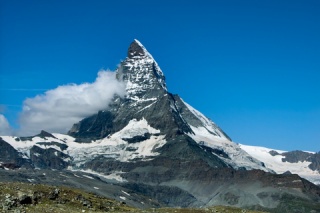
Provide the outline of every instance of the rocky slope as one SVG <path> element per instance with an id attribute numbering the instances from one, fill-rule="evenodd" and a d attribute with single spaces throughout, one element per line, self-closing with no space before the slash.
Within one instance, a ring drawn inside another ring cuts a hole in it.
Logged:
<path id="1" fill-rule="evenodd" d="M 58 186 L 60 187 L 28 183 L 4 183 L 0 182 L 0 201 L 2 209 L 0 212 L 40 212 L 44 213 L 46 212 L 50 213 L 75 212 L 127 212 L 137 210 L 127 206 L 124 202 L 120 202 L 113 200 L 77 189 Z"/>
<path id="2" fill-rule="evenodd" d="M 80 121 L 73 126 L 67 135 L 57 134 L 51 134 L 44 131 L 33 137 L 16 137 L 2 136 L 0 147 L 8 150 L 8 154 L 1 161 L 3 178 L 10 176 L 10 168 L 22 168 L 21 172 L 26 174 L 28 168 L 61 170 L 63 175 L 72 176 L 74 172 L 86 172 L 103 181 L 107 184 L 111 183 L 125 191 L 135 192 L 136 198 L 132 198 L 132 206 L 161 206 L 200 207 L 216 205 L 224 205 L 285 212 L 307 212 L 318 209 L 320 200 L 320 188 L 296 175 L 289 174 L 281 175 L 277 174 L 264 163 L 246 152 L 240 145 L 235 143 L 213 122 L 191 106 L 183 101 L 178 95 L 171 94 L 166 87 L 164 75 L 157 63 L 139 41 L 135 40 L 129 47 L 127 58 L 121 63 L 117 70 L 117 78 L 126 85 L 126 94 L 123 98 L 116 96 L 108 108 Z M 84 187 L 74 176 L 69 182 L 80 187 Z M 55 177 L 51 175 L 45 180 L 51 182 Z M 153 202 L 145 202 L 142 197 L 147 197 Z M 110 195 L 114 194 L 107 190 L 103 192 Z M 37 176 L 36 180 L 44 181 Z M 298 202 L 300 206 L 293 204 Z"/>

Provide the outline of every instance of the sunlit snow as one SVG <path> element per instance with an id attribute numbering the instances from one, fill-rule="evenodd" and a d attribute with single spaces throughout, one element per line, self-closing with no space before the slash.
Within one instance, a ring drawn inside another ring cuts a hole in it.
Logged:
<path id="1" fill-rule="evenodd" d="M 270 153 L 272 150 L 277 152 L 280 154 L 285 152 L 286 151 L 279 150 L 275 150 L 263 147 L 253 146 L 251 146 L 240 144 L 240 147 L 252 156 L 257 159 L 265 163 L 266 167 L 270 168 L 271 169 L 277 173 L 281 174 L 285 172 L 289 171 L 294 174 L 299 174 L 299 176 L 303 177 L 316 184 L 320 184 L 320 173 L 316 171 L 312 171 L 308 166 L 312 163 L 311 162 L 305 161 L 301 162 L 301 161 L 296 163 L 284 162 L 281 160 L 286 157 L 285 156 L 279 155 L 272 156 Z"/>
<path id="2" fill-rule="evenodd" d="M 58 157 L 58 151 L 66 154 L 73 158 L 73 164 L 70 169 L 76 170 L 80 168 L 82 164 L 99 156 L 99 157 L 103 156 L 123 162 L 130 161 L 137 159 L 144 161 L 151 159 L 159 154 L 155 149 L 162 147 L 166 142 L 165 135 L 160 135 L 160 131 L 150 126 L 145 119 L 138 120 L 133 119 L 121 130 L 108 137 L 98 140 L 93 141 L 90 143 L 81 143 L 75 142 L 75 138 L 67 135 L 53 133 L 54 138 L 52 137 L 36 137 L 23 141 L 16 137 L 4 136 L 2 138 L 17 150 L 22 153 L 24 158 L 30 158 L 30 150 L 34 145 L 44 149 L 52 148 L 58 150 L 53 153 Z M 138 136 L 143 136 L 146 134 L 150 134 L 150 138 L 144 140 L 139 142 L 129 143 L 124 139 L 129 139 Z M 103 176 L 109 179 L 114 179 L 122 182 L 119 172 Z M 64 150 L 52 142 L 68 145 L 67 149 Z M 63 161 L 71 161 L 71 158 L 64 158 Z M 35 155 L 40 155 L 39 153 L 35 153 Z M 93 173 L 93 171 L 85 171 L 88 172 Z"/>

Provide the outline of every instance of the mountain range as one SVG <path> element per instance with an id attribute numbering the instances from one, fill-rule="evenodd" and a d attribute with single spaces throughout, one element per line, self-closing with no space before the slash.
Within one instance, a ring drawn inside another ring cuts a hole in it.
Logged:
<path id="1" fill-rule="evenodd" d="M 39 135 L 24 137 L 0 136 L 0 181 L 25 181 L 77 187 L 119 200 L 125 200 L 128 204 L 139 208 L 158 207 L 205 207 L 217 205 L 225 205 L 277 212 L 320 212 L 320 153 L 314 153 L 299 151 L 288 152 L 260 147 L 248 146 L 236 143 L 215 123 L 187 103 L 178 95 L 170 93 L 167 89 L 164 74 L 152 56 L 138 40 L 134 40 L 129 47 L 126 59 L 116 69 L 117 79 L 125 84 L 126 96 L 115 95 L 111 104 L 106 108 L 74 124 L 67 134 L 50 133 L 42 130 Z"/>

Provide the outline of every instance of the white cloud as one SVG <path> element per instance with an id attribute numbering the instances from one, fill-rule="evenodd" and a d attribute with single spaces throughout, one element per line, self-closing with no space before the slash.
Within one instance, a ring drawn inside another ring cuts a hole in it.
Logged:
<path id="1" fill-rule="evenodd" d="M 33 98 L 29 98 L 24 101 L 23 111 L 20 116 L 20 128 L 19 135 L 32 135 L 40 132 L 40 130 L 44 130 L 52 132 L 66 133 L 72 126 L 75 123 L 86 117 L 98 112 L 100 110 L 106 109 L 114 96 L 116 94 L 121 96 L 125 94 L 125 88 L 123 83 L 119 82 L 116 78 L 116 73 L 109 71 L 100 71 L 94 83 L 73 84 L 60 86 L 55 89 L 46 91 L 46 92 Z"/>
<path id="2" fill-rule="evenodd" d="M 4 115 L 0 114 L 0 135 L 10 135 L 12 134 L 12 130 L 7 119 L 6 119 Z"/>

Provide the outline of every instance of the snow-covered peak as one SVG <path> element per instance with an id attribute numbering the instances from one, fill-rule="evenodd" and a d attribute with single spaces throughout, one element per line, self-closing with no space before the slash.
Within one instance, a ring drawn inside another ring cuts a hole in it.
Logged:
<path id="1" fill-rule="evenodd" d="M 134 39 L 134 40 L 130 45 L 128 51 L 128 56 L 129 58 L 133 58 L 146 57 L 144 56 L 151 57 L 153 59 L 151 55 L 147 50 L 142 44 L 141 42 L 136 39 Z"/>
<path id="2" fill-rule="evenodd" d="M 130 45 L 128 51 L 128 56 L 120 65 L 117 71 L 117 75 L 118 79 L 124 81 L 126 84 L 126 90 L 129 98 L 136 97 L 143 98 L 148 98 L 155 97 L 159 95 L 159 91 L 167 91 L 164 74 L 152 56 L 147 50 L 139 41 L 135 39 Z"/>
<path id="3" fill-rule="evenodd" d="M 114 138 L 132 138 L 136 136 L 140 136 L 146 134 L 155 134 L 160 133 L 160 130 L 155 129 L 150 126 L 144 118 L 138 121 L 137 120 L 137 119 L 130 120 L 126 127 L 123 128 L 123 129 L 116 133 L 111 136 Z"/>
<path id="4" fill-rule="evenodd" d="M 143 46 L 140 41 L 139 41 L 136 39 L 134 39 L 134 42 L 138 43 L 140 46 Z"/>

